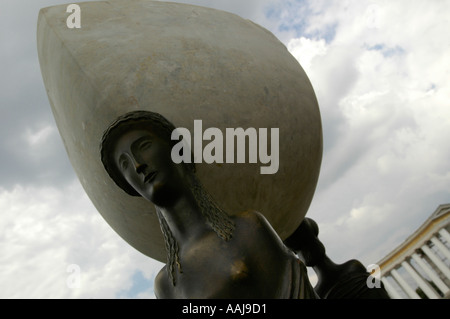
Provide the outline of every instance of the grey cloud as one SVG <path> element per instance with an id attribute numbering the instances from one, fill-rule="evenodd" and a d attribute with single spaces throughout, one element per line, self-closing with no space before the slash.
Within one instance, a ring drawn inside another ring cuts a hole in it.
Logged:
<path id="1" fill-rule="evenodd" d="M 1 178 L 0 186 L 8 189 L 17 184 L 40 185 L 51 185 L 60 186 L 72 180 L 74 176 L 73 170 L 69 162 L 59 135 L 52 136 L 47 140 L 47 144 L 39 149 L 32 149 L 25 142 L 24 137 L 27 132 L 37 131 L 40 127 L 51 126 L 56 127 L 43 83 L 37 58 L 36 37 L 36 25 L 39 9 L 51 5 L 65 3 L 64 1 L 6 1 L 2 6 L 2 13 L 0 30 L 1 38 L 8 40 L 2 43 L 2 49 L 0 53 L 0 59 L 5 62 L 2 66 L 2 74 L 0 78 L 1 101 L 0 150 L 1 157 L 0 174 Z"/>

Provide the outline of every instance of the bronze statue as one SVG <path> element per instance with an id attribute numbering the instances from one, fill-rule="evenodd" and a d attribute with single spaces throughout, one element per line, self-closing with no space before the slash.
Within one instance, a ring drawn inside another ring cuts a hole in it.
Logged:
<path id="1" fill-rule="evenodd" d="M 159 114 L 146 111 L 135 111 L 121 116 L 105 131 L 101 145 L 101 158 L 106 170 L 117 185 L 131 196 L 141 196 L 150 202 L 155 206 L 165 241 L 167 254 L 167 263 L 157 276 L 155 282 L 155 293 L 158 298 L 245 298 L 292 299 L 317 297 L 308 279 L 305 265 L 282 241 L 263 215 L 254 211 L 247 211 L 231 216 L 221 209 L 203 187 L 196 177 L 194 164 L 175 164 L 171 158 L 171 151 L 175 141 L 171 141 L 171 134 L 176 127 Z"/>
<path id="2" fill-rule="evenodd" d="M 265 194 L 254 196 L 247 184 L 254 183 L 261 189 L 272 187 L 285 193 L 267 199 L 269 209 L 259 208 L 266 216 L 282 217 L 272 223 L 283 236 L 292 233 L 307 211 L 316 187 L 322 156 L 322 125 L 317 100 L 311 83 L 298 62 L 275 36 L 260 26 L 229 13 L 202 7 L 156 1 L 137 0 L 132 2 L 110 1 L 92 1 L 83 3 L 83 12 L 96 12 L 82 19 L 90 27 L 74 33 L 61 19 L 67 5 L 44 8 L 39 13 L 37 34 L 38 54 L 44 82 L 56 122 L 74 168 L 91 200 L 114 230 L 141 252 L 158 260 L 165 258 L 160 249 L 162 241 L 145 241 L 141 230 L 154 231 L 154 218 L 124 218 L 121 207 L 126 206 L 131 212 L 140 209 L 142 203 L 133 207 L 129 198 L 110 189 L 111 183 L 106 182 L 91 161 L 98 156 L 97 138 L 105 130 L 103 119 L 119 112 L 124 113 L 150 101 L 158 101 L 155 108 L 182 119 L 188 118 L 188 114 L 203 114 L 211 120 L 227 119 L 235 126 L 241 126 L 251 119 L 252 127 L 270 123 L 284 123 L 279 137 L 283 140 L 281 174 L 274 179 L 258 178 L 245 166 L 231 177 L 231 169 L 207 170 L 209 181 L 220 175 L 221 184 L 213 191 L 217 198 L 224 183 L 237 189 L 220 201 L 225 205 L 231 196 L 239 197 L 235 202 L 263 203 Z M 305 223 L 284 243 L 263 215 L 250 210 L 230 217 L 212 198 L 200 183 L 193 164 L 175 164 L 171 158 L 171 133 L 176 128 L 158 113 L 138 111 L 122 115 L 103 134 L 101 154 L 105 169 L 118 186 L 131 196 L 141 196 L 155 206 L 166 245 L 167 263 L 156 278 L 156 295 L 161 298 L 317 298 L 306 275 L 306 266 L 295 252 L 318 256 L 311 265 L 319 274 L 318 296 L 328 297 L 340 287 L 339 296 L 352 289 L 343 279 L 359 284 L 366 274 L 354 267 L 336 265 L 326 257 L 315 236 L 309 241 L 303 242 Z M 119 195 L 111 200 L 106 193 Z M 244 114 L 243 119 L 235 118 L 235 114 Z M 246 181 L 237 185 L 236 180 Z"/>
<path id="3" fill-rule="evenodd" d="M 324 246 L 318 238 L 319 230 L 317 223 L 313 220 L 309 218 L 305 218 L 295 232 L 283 242 L 289 247 L 298 254 L 308 267 L 312 267 L 318 276 L 318 282 L 314 289 L 320 298 L 327 299 L 389 299 L 389 295 L 380 281 L 380 288 L 370 288 L 367 284 L 367 280 L 370 275 L 362 264 L 357 260 L 350 260 L 342 264 L 336 264 L 326 255 L 326 251 Z"/>

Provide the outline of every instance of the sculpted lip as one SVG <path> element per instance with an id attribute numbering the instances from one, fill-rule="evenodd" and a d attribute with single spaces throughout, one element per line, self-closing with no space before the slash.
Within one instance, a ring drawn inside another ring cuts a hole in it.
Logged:
<path id="1" fill-rule="evenodd" d="M 149 183 L 153 181 L 157 174 L 157 172 L 155 171 L 150 173 L 145 176 L 144 181 L 145 184 Z"/>

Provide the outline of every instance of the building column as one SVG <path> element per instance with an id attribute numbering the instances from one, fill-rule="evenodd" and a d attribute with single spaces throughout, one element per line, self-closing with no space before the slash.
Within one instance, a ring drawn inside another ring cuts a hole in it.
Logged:
<path id="1" fill-rule="evenodd" d="M 449 243 L 450 243 L 450 235 L 448 231 L 444 228 L 442 228 L 439 232 L 444 239 Z"/>
<path id="2" fill-rule="evenodd" d="M 431 238 L 431 241 L 436 247 L 439 251 L 440 252 L 444 255 L 446 259 L 450 260 L 450 252 L 447 248 L 437 237 L 433 236 L 433 238 Z"/>
<path id="3" fill-rule="evenodd" d="M 402 265 L 405 269 L 412 277 L 425 294 L 429 299 L 439 299 L 440 297 L 424 279 L 417 273 L 407 261 L 403 261 L 405 262 L 402 262 Z"/>
<path id="4" fill-rule="evenodd" d="M 391 298 L 392 299 L 403 299 L 403 297 L 397 292 L 395 288 L 386 278 L 388 274 L 381 278 L 381 280 L 386 290 Z"/>
<path id="5" fill-rule="evenodd" d="M 428 266 L 420 256 L 416 253 L 415 252 L 412 256 L 412 257 L 421 269 L 429 276 L 432 281 L 439 289 L 444 295 L 450 292 L 450 290 L 447 286 L 439 277 L 433 269 Z"/>
<path id="6" fill-rule="evenodd" d="M 410 287 L 408 283 L 404 280 L 396 270 L 397 269 L 392 269 L 391 272 L 392 275 L 395 280 L 397 281 L 400 286 L 410 298 L 415 299 L 421 299 L 419 295 L 415 292 L 415 290 Z"/>
<path id="7" fill-rule="evenodd" d="M 421 247 L 421 249 L 431 260 L 447 278 L 450 278 L 450 270 L 434 252 L 426 245 L 425 245 Z"/>

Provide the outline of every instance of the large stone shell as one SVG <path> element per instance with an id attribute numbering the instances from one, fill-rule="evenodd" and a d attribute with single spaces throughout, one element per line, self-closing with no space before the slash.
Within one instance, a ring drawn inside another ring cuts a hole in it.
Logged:
<path id="1" fill-rule="evenodd" d="M 194 120 L 202 120 L 203 128 L 215 127 L 224 131 L 229 128 L 279 128 L 279 171 L 272 175 L 260 175 L 260 167 L 264 164 L 225 164 L 219 165 L 197 164 L 197 174 L 204 185 L 221 206 L 231 214 L 250 209 L 263 213 L 283 240 L 290 235 L 302 221 L 312 200 L 319 174 L 322 154 L 322 132 L 320 114 L 313 88 L 303 69 L 280 41 L 267 30 L 234 14 L 212 9 L 189 5 L 154 1 L 135 0 L 131 1 L 106 1 L 79 3 L 81 10 L 81 28 L 68 28 L 66 21 L 70 13 L 66 13 L 67 5 L 59 5 L 42 9 L 39 14 L 37 34 L 39 59 L 43 78 L 56 123 L 75 171 L 86 192 L 99 212 L 114 230 L 133 247 L 156 260 L 165 261 L 164 243 L 153 205 L 143 199 L 129 196 L 115 185 L 104 169 L 100 160 L 99 146 L 103 131 L 119 116 L 132 110 L 148 110 L 162 114 L 177 127 L 184 127 L 193 132 Z"/>

